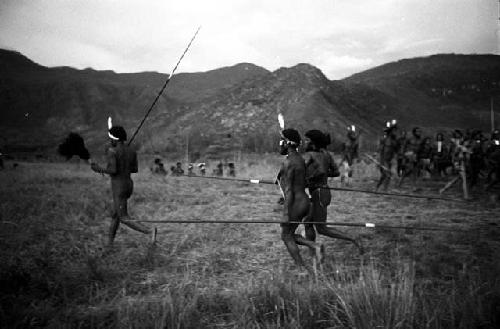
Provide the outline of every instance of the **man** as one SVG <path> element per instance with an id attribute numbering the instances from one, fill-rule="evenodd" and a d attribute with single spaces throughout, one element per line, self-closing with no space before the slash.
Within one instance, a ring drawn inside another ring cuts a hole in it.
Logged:
<path id="1" fill-rule="evenodd" d="M 306 238 L 311 241 L 316 241 L 316 232 L 321 235 L 336 239 L 346 240 L 352 242 L 362 252 L 362 248 L 358 242 L 353 238 L 337 230 L 328 227 L 324 224 L 327 219 L 327 208 L 331 201 L 331 193 L 328 187 L 328 177 L 335 177 L 339 176 L 339 171 L 332 157 L 326 148 L 330 143 L 330 136 L 325 134 L 318 130 L 308 130 L 305 135 L 305 144 L 306 152 L 304 155 L 304 159 L 306 167 L 306 186 L 309 191 L 311 203 L 311 207 L 306 221 L 317 222 L 317 224 L 306 224 Z"/>
<path id="2" fill-rule="evenodd" d="M 345 183 L 348 187 L 350 185 L 352 178 L 353 171 L 352 167 L 354 163 L 354 160 L 358 158 L 358 150 L 359 146 L 358 141 L 358 137 L 356 133 L 356 129 L 354 125 L 348 127 L 347 137 L 347 141 L 343 145 L 343 157 L 341 162 L 343 169 L 344 167 L 344 172 L 341 178 L 341 182 Z"/>
<path id="3" fill-rule="evenodd" d="M 452 135 L 451 141 L 452 145 L 451 149 L 452 151 L 452 161 L 454 168 L 455 173 L 457 173 L 457 176 L 448 182 L 444 187 L 439 190 L 439 194 L 442 194 L 460 180 L 462 183 L 462 188 L 463 194 L 465 199 L 469 199 L 468 187 L 467 180 L 467 168 L 470 158 L 471 153 L 468 140 L 464 139 L 464 136 L 460 130 L 455 130 Z"/>
<path id="4" fill-rule="evenodd" d="M 422 143 L 421 131 L 419 127 L 414 127 L 412 131 L 412 135 L 407 141 L 404 147 L 405 164 L 402 176 L 401 177 L 398 186 L 402 185 L 403 181 L 407 176 L 411 175 L 412 179 L 413 186 L 416 191 L 417 188 L 416 183 L 419 172 L 419 161 L 418 154 L 420 147 Z"/>
<path id="5" fill-rule="evenodd" d="M 433 149 L 430 137 L 425 137 L 422 142 L 418 151 L 418 152 L 417 156 L 419 160 L 418 161 L 419 170 L 424 176 L 423 175 L 424 179 L 426 177 L 430 178 L 432 174 L 431 167 L 431 162 L 433 151 Z"/>
<path id="6" fill-rule="evenodd" d="M 162 162 L 160 158 L 155 158 L 153 166 L 151 169 L 152 173 L 165 176 L 167 173 Z"/>
<path id="7" fill-rule="evenodd" d="M 111 123 L 109 123 L 110 128 L 108 132 L 111 146 L 106 152 L 107 162 L 106 167 L 102 167 L 91 160 L 91 169 L 97 173 L 108 174 L 111 179 L 111 188 L 113 200 L 113 211 L 111 224 L 108 237 L 108 245 L 112 247 L 120 222 L 135 230 L 145 234 L 153 233 L 153 242 L 156 238 L 156 228 L 151 230 L 139 223 L 131 221 L 128 213 L 127 202 L 133 191 L 133 182 L 131 178 L 131 173 L 138 173 L 137 153 L 124 143 L 127 139 L 127 135 L 123 127 L 119 126 L 115 126 L 111 127 Z"/>
<path id="8" fill-rule="evenodd" d="M 407 131 L 403 129 L 400 133 L 400 135 L 397 139 L 397 143 L 398 147 L 397 152 L 397 169 L 396 167 L 397 174 L 400 178 L 403 175 L 405 162 L 404 149 L 405 144 L 406 146 L 407 136 Z"/>
<path id="9" fill-rule="evenodd" d="M 189 163 L 188 166 L 188 175 L 191 176 L 196 176 L 196 174 L 194 172 L 194 167 L 193 163 Z"/>
<path id="10" fill-rule="evenodd" d="M 223 175 L 223 165 L 222 161 L 219 161 L 219 162 L 216 167 L 217 168 L 213 169 L 213 175 L 218 177 L 222 177 Z"/>
<path id="11" fill-rule="evenodd" d="M 229 173 L 228 171 L 228 176 L 233 177 L 237 176 L 236 175 L 235 168 L 235 164 L 233 162 L 229 162 L 231 163 L 228 163 Z"/>
<path id="12" fill-rule="evenodd" d="M 184 170 L 183 170 L 181 162 L 177 162 L 176 165 L 176 167 L 174 167 L 174 176 L 180 176 L 184 175 Z"/>
<path id="13" fill-rule="evenodd" d="M 379 166 L 381 175 L 376 187 L 377 192 L 382 185 L 385 191 L 388 189 L 389 184 L 392 173 L 391 174 L 392 161 L 398 149 L 397 137 L 396 134 L 397 130 L 397 126 L 387 122 L 386 127 L 384 131 L 384 136 L 381 140 L 379 146 L 379 159 L 380 163 Z"/>
<path id="14" fill-rule="evenodd" d="M 308 215 L 310 206 L 309 199 L 305 191 L 305 174 L 306 172 L 304 160 L 298 153 L 297 149 L 301 142 L 301 138 L 298 132 L 294 129 L 286 129 L 281 132 L 280 149 L 280 155 L 286 155 L 286 158 L 282 165 L 277 178 L 284 197 L 283 218 L 283 222 L 300 222 Z M 307 246 L 315 251 L 317 259 L 322 260 L 322 255 L 323 247 L 315 242 L 306 239 L 295 232 L 299 224 L 295 223 L 291 224 L 281 223 L 282 230 L 281 237 L 288 251 L 301 270 L 307 269 L 311 274 L 311 268 L 305 264 L 302 258 L 297 244 L 303 245 Z"/>
<path id="15" fill-rule="evenodd" d="M 500 134 L 497 129 L 491 135 L 491 143 L 488 148 L 486 152 L 486 163 L 487 161 L 489 171 L 488 176 L 489 180 L 487 184 L 485 189 L 488 191 L 489 190 L 500 182 Z"/>
<path id="16" fill-rule="evenodd" d="M 206 174 L 206 164 L 204 163 L 200 163 L 199 162 L 198 167 L 200 171 L 200 175 L 202 176 L 205 176 Z"/>
<path id="17" fill-rule="evenodd" d="M 449 146 L 445 143 L 444 139 L 444 135 L 441 133 L 437 133 L 435 141 L 433 146 L 432 159 L 435 174 L 436 174 L 440 177 L 446 176 L 446 169 L 452 166 L 451 158 L 449 152 Z"/>

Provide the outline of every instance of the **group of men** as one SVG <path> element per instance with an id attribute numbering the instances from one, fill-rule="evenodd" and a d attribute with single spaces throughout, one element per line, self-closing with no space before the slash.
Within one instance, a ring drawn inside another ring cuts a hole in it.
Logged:
<path id="1" fill-rule="evenodd" d="M 312 267 L 304 263 L 298 248 L 298 244 L 308 246 L 315 260 L 321 262 L 324 255 L 324 246 L 316 242 L 316 234 L 349 241 L 356 245 L 362 253 L 362 248 L 356 239 L 339 231 L 326 226 L 327 208 L 331 201 L 331 195 L 328 186 L 328 177 L 334 177 L 340 174 L 331 154 L 325 149 L 330 143 L 330 136 L 318 130 L 310 130 L 305 133 L 305 152 L 302 156 L 298 152 L 298 148 L 301 143 L 301 137 L 296 129 L 285 129 L 281 132 L 280 153 L 286 156 L 278 175 L 277 181 L 282 191 L 284 199 L 282 231 L 281 236 L 290 254 L 298 266 L 302 269 L 312 273 Z M 110 145 L 106 152 L 106 166 L 101 166 L 90 159 L 91 169 L 96 172 L 109 175 L 111 179 L 111 187 L 113 199 L 113 208 L 112 221 L 108 236 L 108 245 L 112 246 L 120 222 L 137 231 L 147 234 L 152 234 L 154 242 L 156 238 L 156 228 L 151 229 L 131 219 L 128 213 L 127 202 L 133 191 L 133 182 L 130 174 L 138 172 L 137 153 L 126 144 L 127 135 L 122 126 L 114 126 L 109 129 Z M 299 223 L 305 220 L 314 224 L 305 224 L 305 237 L 296 233 Z M 160 167 L 161 160 L 157 159 L 154 163 Z"/>
<path id="2" fill-rule="evenodd" d="M 150 171 L 154 174 L 167 175 L 164 165 L 160 159 L 156 158 Z M 182 162 L 177 162 L 175 166 L 170 166 L 170 176 L 182 176 L 186 174 L 182 166 Z M 219 177 L 224 176 L 224 168 L 225 164 L 220 161 L 213 170 L 213 175 Z M 231 162 L 226 164 L 228 168 L 227 173 L 229 177 L 236 177 L 236 171 L 235 164 Z M 197 176 L 197 174 L 194 170 L 195 168 L 195 163 L 189 163 L 187 169 L 187 176 Z M 198 168 L 200 176 L 206 176 L 206 163 L 198 163 L 196 165 Z"/>
<path id="3" fill-rule="evenodd" d="M 394 174 L 391 169 L 394 161 L 396 165 L 396 173 L 398 180 L 398 187 L 402 185 L 406 178 L 411 178 L 414 189 L 417 189 L 417 179 L 422 176 L 435 177 L 445 177 L 453 174 L 453 179 L 441 189 L 441 194 L 455 183 L 461 180 L 464 188 L 464 196 L 468 197 L 468 190 L 478 184 L 481 175 L 485 178 L 486 190 L 497 184 L 500 178 L 499 168 L 500 164 L 500 134 L 498 130 L 494 130 L 488 139 L 480 130 L 468 130 L 464 132 L 458 129 L 453 131 L 450 139 L 446 140 L 443 133 L 437 133 L 434 140 L 429 137 L 423 137 L 420 127 L 414 127 L 411 132 L 411 136 L 407 136 L 406 130 L 400 130 L 395 120 L 386 123 L 383 136 L 379 144 L 379 166 L 381 175 L 377 185 L 377 190 L 381 187 L 387 190 L 391 178 Z"/>
<path id="4" fill-rule="evenodd" d="M 280 154 L 287 155 L 278 174 L 277 181 L 282 191 L 284 200 L 283 209 L 283 220 L 281 237 L 288 251 L 298 267 L 310 273 L 312 269 L 303 259 L 299 251 L 298 245 L 303 245 L 309 247 L 312 255 L 317 262 L 322 262 L 324 255 L 324 246 L 316 242 L 316 234 L 349 241 L 354 244 L 363 252 L 361 245 L 356 239 L 335 229 L 326 226 L 327 214 L 327 208 L 331 201 L 331 194 L 328 185 L 328 177 L 339 177 L 339 171 L 332 156 L 326 149 L 330 142 L 330 136 L 318 130 L 310 130 L 305 133 L 305 152 L 302 156 L 297 150 L 303 140 L 297 130 L 289 128 L 281 131 Z M 310 223 L 305 223 L 305 237 L 295 232 L 302 221 Z"/>

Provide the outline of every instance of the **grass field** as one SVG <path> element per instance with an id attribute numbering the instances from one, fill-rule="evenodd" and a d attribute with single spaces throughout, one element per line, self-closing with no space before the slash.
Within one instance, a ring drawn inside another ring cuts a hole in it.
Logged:
<path id="1" fill-rule="evenodd" d="M 327 255 L 325 263 L 316 278 L 300 276 L 280 239 L 280 226 L 265 224 L 159 224 L 158 244 L 152 246 L 148 237 L 120 226 L 114 250 L 105 250 L 111 203 L 109 179 L 91 172 L 87 166 L 68 163 L 21 163 L 18 168 L 0 171 L 0 326 L 12 328 L 40 327 L 67 328 L 494 328 L 500 327 L 500 246 L 499 207 L 488 202 L 485 195 L 471 203 L 462 203 L 388 197 L 357 193 L 334 192 L 328 221 L 349 222 L 369 222 L 413 227 L 438 225 L 463 230 L 458 232 L 438 232 L 357 228 L 338 228 L 362 239 L 366 252 L 362 258 L 354 246 L 346 242 L 319 238 L 326 246 Z M 135 192 L 129 203 L 131 215 L 137 219 L 155 219 L 280 220 L 279 192 L 275 186 L 206 180 L 186 177 L 160 177 L 152 175 L 144 163 L 139 174 L 134 176 Z M 239 177 L 271 179 L 278 169 L 279 158 L 270 157 L 238 164 Z M 358 177 L 353 187 L 372 189 L 378 174 L 373 166 L 363 164 L 358 167 Z M 443 182 L 421 182 L 422 193 L 435 194 Z M 460 197 L 458 187 L 448 192 L 448 196 Z M 302 255 L 311 263 L 306 249 Z"/>

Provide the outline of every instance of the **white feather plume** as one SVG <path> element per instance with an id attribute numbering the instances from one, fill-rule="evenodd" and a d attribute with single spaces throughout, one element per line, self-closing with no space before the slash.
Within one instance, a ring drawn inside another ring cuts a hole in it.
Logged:
<path id="1" fill-rule="evenodd" d="M 280 112 L 278 115 L 278 119 L 281 130 L 284 130 L 285 128 L 284 118 L 282 114 Z"/>
<path id="2" fill-rule="evenodd" d="M 112 127 L 112 118 L 110 117 L 108 117 L 108 129 L 111 129 Z"/>
<path id="3" fill-rule="evenodd" d="M 354 133 L 355 131 L 355 126 L 353 125 L 352 124 L 351 128 Z"/>

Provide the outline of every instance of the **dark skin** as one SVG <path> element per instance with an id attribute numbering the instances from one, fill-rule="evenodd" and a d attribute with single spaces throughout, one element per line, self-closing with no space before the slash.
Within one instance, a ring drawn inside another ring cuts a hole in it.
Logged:
<path id="1" fill-rule="evenodd" d="M 381 141 L 379 149 L 380 161 L 381 166 L 379 166 L 381 175 L 376 187 L 377 191 L 382 185 L 385 191 L 387 190 L 390 182 L 392 161 L 398 150 L 398 143 L 396 138 L 397 130 L 394 128 L 388 131 L 387 134 Z"/>
<path id="2" fill-rule="evenodd" d="M 131 173 L 138 173 L 137 162 L 137 154 L 129 148 L 124 142 L 110 139 L 111 146 L 107 152 L 107 162 L 106 167 L 101 167 L 96 163 L 91 161 L 91 169 L 97 173 L 108 174 L 111 179 L 111 187 L 113 199 L 113 207 L 112 222 L 109 230 L 108 241 L 109 247 L 113 244 L 120 222 L 135 230 L 148 235 L 152 231 L 140 223 L 132 222 L 128 214 L 127 201 L 133 191 L 133 183 L 131 179 Z"/>
<path id="3" fill-rule="evenodd" d="M 307 151 L 304 156 L 307 171 L 308 164 L 316 163 L 320 165 L 325 175 L 314 179 L 314 182 L 309 182 L 307 186 L 311 195 L 311 207 L 306 221 L 319 222 L 316 224 L 306 224 L 306 238 L 311 241 L 316 241 L 316 232 L 320 235 L 326 236 L 335 239 L 339 239 L 349 241 L 355 245 L 363 253 L 361 245 L 352 237 L 338 230 L 330 228 L 325 225 L 327 218 L 327 207 L 330 203 L 331 199 L 331 195 L 330 191 L 327 187 L 328 177 L 333 177 L 336 170 L 334 161 L 326 149 L 318 147 L 306 136 L 305 141 Z"/>
<path id="4" fill-rule="evenodd" d="M 411 175 L 414 188 L 416 188 L 416 184 L 417 178 L 419 174 L 418 157 L 418 153 L 422 141 L 420 128 L 414 128 L 412 132 L 412 138 L 408 139 L 405 147 L 405 153 L 406 157 L 405 162 L 403 173 L 398 184 L 398 187 L 402 185 L 404 178 Z"/>
<path id="5" fill-rule="evenodd" d="M 279 182 L 284 196 L 283 219 L 284 222 L 300 222 L 306 217 L 309 211 L 310 204 L 309 199 L 305 191 L 305 166 L 304 161 L 298 153 L 295 145 L 287 145 L 285 141 L 280 147 L 280 153 L 287 156 L 281 167 L 278 176 Z M 306 269 L 311 273 L 311 270 L 302 259 L 298 245 L 304 245 L 315 250 L 318 257 L 321 258 L 322 246 L 312 241 L 306 239 L 298 234 L 294 234 L 299 224 L 281 224 L 282 230 L 281 237 L 289 253 L 301 270 Z"/>

